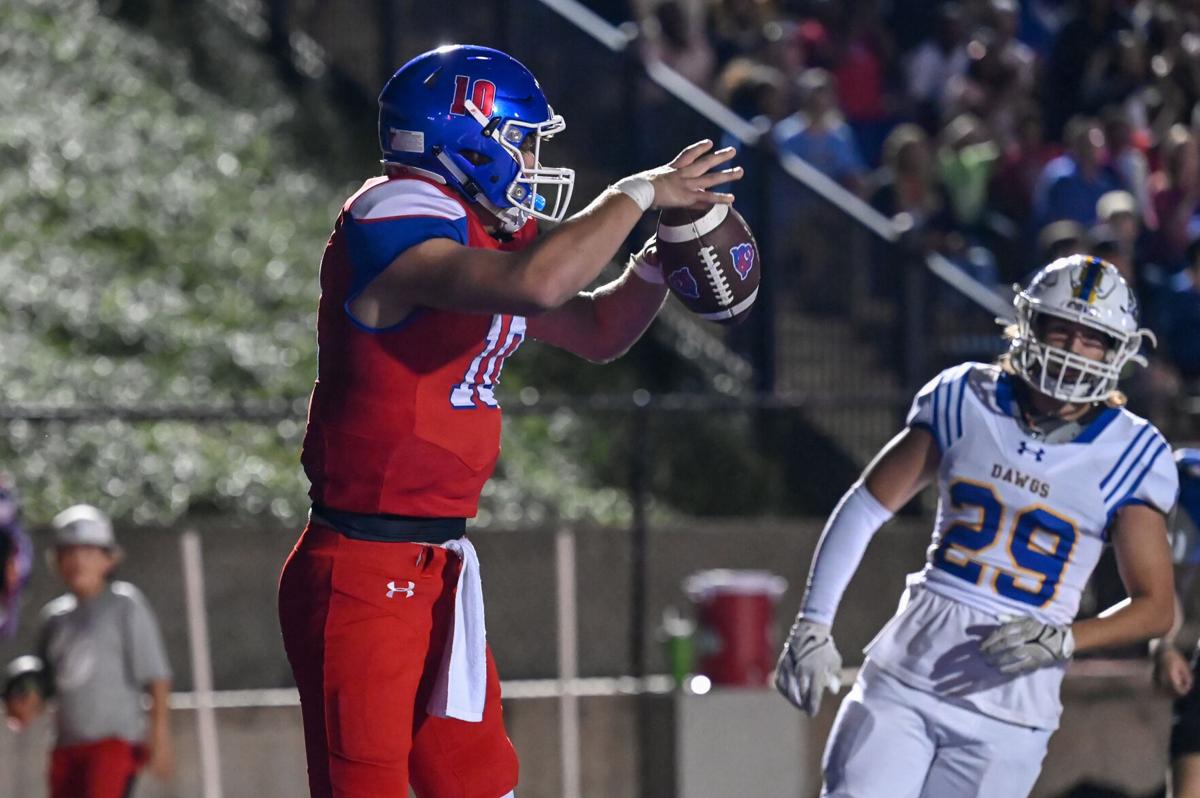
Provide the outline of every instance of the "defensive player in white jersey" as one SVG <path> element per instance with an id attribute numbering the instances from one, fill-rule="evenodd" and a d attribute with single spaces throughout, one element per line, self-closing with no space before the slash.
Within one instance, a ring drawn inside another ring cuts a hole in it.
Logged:
<path id="1" fill-rule="evenodd" d="M 839 601 L 873 533 L 926 485 L 936 483 L 939 499 L 934 533 L 924 570 L 911 575 L 897 614 L 870 643 L 857 681 L 841 705 L 824 754 L 824 796 L 866 798 L 1025 797 L 1033 787 L 1061 711 L 1060 684 L 1072 653 L 1147 640 L 1168 631 L 1174 611 L 1172 565 L 1165 520 L 1177 499 L 1177 475 L 1167 442 L 1149 422 L 1124 409 L 1116 381 L 1151 334 L 1137 326 L 1135 299 L 1115 267 L 1097 258 L 1075 255 L 1045 266 L 1014 300 L 1017 316 L 1009 351 L 998 366 L 970 362 L 942 372 L 917 394 L 903 431 L 887 444 L 835 508 L 818 543 L 803 604 L 777 667 L 776 685 L 791 702 L 815 715 L 824 689 L 836 690 L 842 660 L 829 633 Z M 1112 544 L 1129 599 L 1092 619 L 1074 621 L 1083 588 L 1106 544 Z"/>

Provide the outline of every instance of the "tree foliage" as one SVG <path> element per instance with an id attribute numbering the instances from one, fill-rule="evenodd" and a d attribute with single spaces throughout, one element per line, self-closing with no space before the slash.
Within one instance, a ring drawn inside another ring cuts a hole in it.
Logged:
<path id="1" fill-rule="evenodd" d="M 239 107 L 191 81 L 185 60 L 153 39 L 111 21 L 89 0 L 10 0 L 0 6 L 0 108 L 0 208 L 0 405 L 49 406 L 277 403 L 293 412 L 282 422 L 8 422 L 0 431 L 0 468 L 14 472 L 35 521 L 77 500 L 96 503 L 122 519 L 165 522 L 189 513 L 269 514 L 285 522 L 297 522 L 307 507 L 298 459 L 302 413 L 315 368 L 314 327 L 319 257 L 339 202 L 353 189 L 301 168 L 282 130 L 294 123 L 295 107 L 264 78 L 255 107 Z M 628 504 L 618 491 L 592 487 L 593 480 L 575 458 L 570 433 L 577 416 L 518 418 L 505 435 L 506 464 L 485 498 L 484 523 L 567 517 L 612 521 L 628 517 Z"/>

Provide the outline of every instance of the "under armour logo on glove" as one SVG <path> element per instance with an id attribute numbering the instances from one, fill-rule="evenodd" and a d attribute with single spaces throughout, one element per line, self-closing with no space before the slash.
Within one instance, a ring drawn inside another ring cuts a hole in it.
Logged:
<path id="1" fill-rule="evenodd" d="M 389 581 L 387 585 L 388 589 L 386 597 L 390 599 L 397 593 L 404 593 L 406 598 L 411 598 L 414 594 L 415 583 L 411 581 L 407 582 L 406 586 L 397 586 L 395 581 Z"/>
<path id="2" fill-rule="evenodd" d="M 1048 665 L 1067 660 L 1074 654 L 1075 642 L 1070 627 L 1059 627 L 1042 623 L 1031 617 L 1001 618 L 1002 624 L 981 643 L 981 651 L 989 664 L 1006 674 L 1017 674 L 1029 672 Z"/>

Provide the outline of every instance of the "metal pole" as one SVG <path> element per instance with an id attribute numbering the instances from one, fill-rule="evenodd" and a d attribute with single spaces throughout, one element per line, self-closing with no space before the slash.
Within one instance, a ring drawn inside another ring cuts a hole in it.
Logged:
<path id="1" fill-rule="evenodd" d="M 646 515 L 648 460 L 649 456 L 648 419 L 650 395 L 645 389 L 634 392 L 634 407 L 631 426 L 631 452 L 630 494 L 632 506 L 632 521 L 630 540 L 630 674 L 640 682 L 645 678 L 645 662 L 644 649 L 646 610 L 646 590 L 647 528 Z M 650 781 L 645 769 L 651 764 L 645 753 L 650 741 L 650 718 L 645 696 L 639 696 L 636 700 L 635 744 L 633 767 L 639 778 L 638 794 L 646 798 L 657 798 L 646 794 Z"/>
<path id="2" fill-rule="evenodd" d="M 906 248 L 900 247 L 899 255 L 902 266 L 903 290 L 904 301 L 899 314 L 899 322 L 902 326 L 896 339 L 902 342 L 903 350 L 900 355 L 903 366 L 902 374 L 906 390 L 915 390 L 926 376 L 927 336 L 922 334 L 928 323 L 926 316 L 927 307 L 926 272 L 923 262 Z"/>
<path id="3" fill-rule="evenodd" d="M 632 419 L 632 457 L 630 483 L 632 511 L 631 544 L 630 663 L 630 674 L 639 679 L 645 676 L 644 648 L 646 599 L 646 561 L 647 539 L 646 508 L 646 482 L 648 456 L 647 423 L 649 393 L 640 389 L 634 395 L 635 406 Z"/>
<path id="4" fill-rule="evenodd" d="M 562 749 L 561 762 L 561 795 L 565 798 L 582 798 L 581 751 L 578 698 L 574 689 L 574 681 L 578 676 L 578 623 L 576 577 L 576 552 L 574 531 L 562 528 L 556 534 L 556 565 L 558 648 L 560 735 Z"/>
<path id="5" fill-rule="evenodd" d="M 768 139 L 765 135 L 754 151 L 756 185 L 751 187 L 754 193 L 754 225 L 757 229 L 756 238 L 760 259 L 771 264 L 760 272 L 760 295 L 750 318 L 754 326 L 754 342 L 755 388 L 759 393 L 770 394 L 775 390 L 777 349 L 776 318 L 778 275 L 776 270 L 790 266 L 773 255 L 773 247 L 779 237 L 775 235 L 771 213 L 771 182 L 775 164 L 774 156 L 767 144 Z"/>
<path id="6" fill-rule="evenodd" d="M 193 688 L 196 701 L 197 725 L 203 794 L 204 798 L 222 798 L 220 775 L 220 763 L 213 703 L 213 687 L 210 645 L 207 624 L 202 557 L 199 537 L 195 531 L 188 530 L 181 535 L 181 544 L 188 634 L 193 676 Z"/>

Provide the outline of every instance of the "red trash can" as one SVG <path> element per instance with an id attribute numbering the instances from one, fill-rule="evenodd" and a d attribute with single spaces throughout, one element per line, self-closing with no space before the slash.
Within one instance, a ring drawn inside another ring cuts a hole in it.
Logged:
<path id="1" fill-rule="evenodd" d="M 695 573 L 684 580 L 684 588 L 695 607 L 697 622 L 696 650 L 699 672 L 709 677 L 714 685 L 764 686 L 773 673 L 778 652 L 774 634 L 774 607 L 788 586 L 784 578 L 766 571 L 717 569 Z"/>

